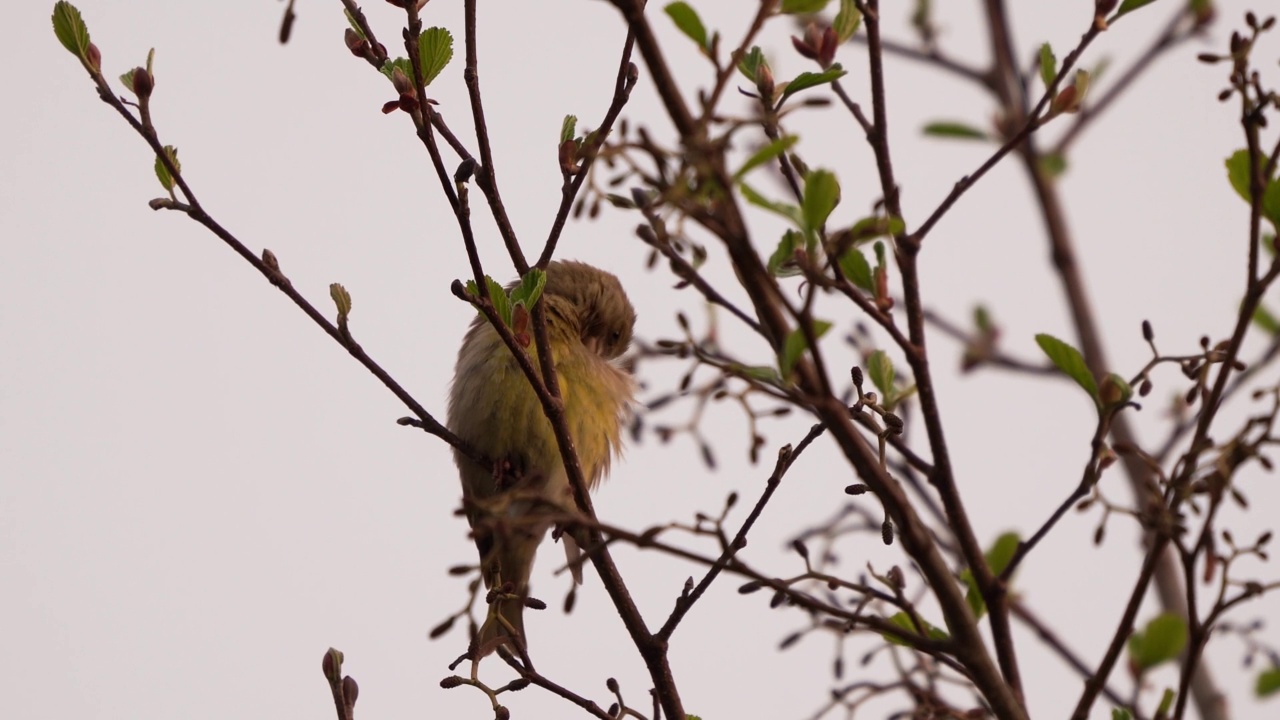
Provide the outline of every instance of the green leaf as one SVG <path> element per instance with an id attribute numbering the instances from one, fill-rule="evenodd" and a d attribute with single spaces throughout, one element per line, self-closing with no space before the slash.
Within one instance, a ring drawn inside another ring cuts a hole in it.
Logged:
<path id="1" fill-rule="evenodd" d="M 1160 664 L 1175 659 L 1186 645 L 1188 633 L 1185 621 L 1176 614 L 1166 612 L 1158 615 L 1149 622 L 1142 631 L 1136 632 L 1129 638 L 1128 647 L 1131 664 L 1141 673 Z"/>
<path id="2" fill-rule="evenodd" d="M 575 138 L 576 132 L 576 128 L 577 116 L 570 114 L 566 114 L 562 122 L 562 126 L 560 134 L 560 143 L 562 144 Z"/>
<path id="3" fill-rule="evenodd" d="M 490 300 L 493 306 L 495 311 L 507 326 L 510 327 L 512 323 L 512 308 L 510 299 L 505 288 L 494 279 L 486 275 L 485 280 Z"/>
<path id="4" fill-rule="evenodd" d="M 1165 718 L 1169 717 L 1169 713 L 1173 706 L 1174 701 L 1176 698 L 1176 692 L 1170 688 L 1166 688 L 1163 693 L 1161 699 L 1154 717 Z"/>
<path id="5" fill-rule="evenodd" d="M 783 382 L 778 370 L 772 367 L 764 366 L 747 366 L 735 364 L 730 364 L 730 370 L 744 377 L 757 380 L 775 386 L 781 386 Z"/>
<path id="6" fill-rule="evenodd" d="M 874 283 L 871 268 L 866 258 L 858 248 L 849 248 L 838 260 L 842 273 L 857 287 L 869 293 L 874 292 Z"/>
<path id="7" fill-rule="evenodd" d="M 961 122 L 953 121 L 936 121 L 928 124 L 923 128 L 923 134 L 929 136 L 986 141 L 990 139 L 989 135 L 982 130 Z"/>
<path id="8" fill-rule="evenodd" d="M 1121 17 L 1125 15 L 1149 4 L 1156 0 L 1124 0 L 1117 11 L 1107 22 L 1112 23 Z"/>
<path id="9" fill-rule="evenodd" d="M 1132 720 L 1132 715 L 1127 709 L 1121 708 L 1112 708 L 1112 720 Z"/>
<path id="10" fill-rule="evenodd" d="M 744 164 L 734 175 L 734 180 L 739 180 L 752 170 L 771 161 L 794 146 L 799 138 L 791 135 L 779 138 L 753 153 Z"/>
<path id="11" fill-rule="evenodd" d="M 841 43 L 847 42 L 856 32 L 862 22 L 862 14 L 857 8 L 854 0 L 840 0 L 840 8 L 832 23 L 832 27 Z"/>
<path id="12" fill-rule="evenodd" d="M 867 358 L 867 369 L 870 379 L 886 401 L 892 396 L 894 389 L 895 371 L 891 360 L 883 350 L 876 350 Z"/>
<path id="13" fill-rule="evenodd" d="M 799 270 L 793 267 L 787 267 L 794 257 L 795 251 L 800 245 L 803 239 L 802 235 L 796 231 L 788 229 L 783 235 L 777 247 L 768 260 L 767 267 L 768 272 L 774 276 L 785 277 L 799 274 Z"/>
<path id="14" fill-rule="evenodd" d="M 738 66 L 739 71 L 743 73 L 750 81 L 755 82 L 759 67 L 767 64 L 762 51 L 758 46 L 753 46 L 743 57 Z"/>
<path id="15" fill-rule="evenodd" d="M 1280 322 L 1266 307 L 1259 305 L 1255 310 L 1252 320 L 1255 325 L 1268 334 L 1274 336 L 1280 333 Z"/>
<path id="16" fill-rule="evenodd" d="M 1089 394 L 1096 404 L 1100 405 L 1099 393 L 1096 381 L 1078 350 L 1072 346 L 1050 335 L 1041 333 L 1035 336 L 1036 342 L 1057 368 L 1073 380 Z"/>
<path id="17" fill-rule="evenodd" d="M 52 15 L 52 22 L 55 35 L 64 48 L 81 58 L 85 60 L 90 41 L 90 36 L 79 10 L 72 4 L 63 0 L 59 0 L 55 5 Z"/>
<path id="18" fill-rule="evenodd" d="M 808 231 L 816 233 L 825 223 L 840 200 L 840 188 L 838 180 L 832 172 L 820 168 L 809 172 L 805 177 L 802 204 L 803 227 Z"/>
<path id="19" fill-rule="evenodd" d="M 451 34 L 448 30 L 438 27 L 430 27 L 423 31 L 419 38 L 419 50 L 420 68 L 424 86 L 428 85 L 440 74 L 450 61 L 453 55 L 453 39 Z"/>
<path id="20" fill-rule="evenodd" d="M 1255 694 L 1260 698 L 1265 698 L 1280 692 L 1280 666 L 1274 666 L 1261 672 L 1258 676 L 1255 683 Z"/>
<path id="21" fill-rule="evenodd" d="M 1250 182 L 1250 171 L 1249 152 L 1245 149 L 1241 149 L 1232 154 L 1226 161 L 1229 181 L 1240 197 L 1247 203 L 1251 203 Z M 1262 201 L 1262 215 L 1278 228 L 1280 228 L 1280 180 L 1273 178 L 1268 178 L 1265 183 Z"/>
<path id="22" fill-rule="evenodd" d="M 782 0 L 781 7 L 781 12 L 785 14 L 813 14 L 822 11 L 830 0 Z"/>
<path id="23" fill-rule="evenodd" d="M 695 10 L 687 2 L 673 2 L 665 6 L 664 10 L 671 18 L 679 30 L 691 39 L 704 51 L 708 51 L 708 35 L 705 27 Z"/>
<path id="24" fill-rule="evenodd" d="M 914 635 L 919 634 L 910 616 L 903 611 L 899 612 L 885 619 L 890 623 L 901 628 L 909 633 Z M 921 619 L 921 624 L 924 630 L 924 635 L 930 639 L 941 641 L 949 640 L 949 635 L 944 631 Z M 883 638 L 891 644 L 902 646 L 908 646 L 909 644 L 897 637 L 887 634 L 882 634 Z"/>
<path id="25" fill-rule="evenodd" d="M 175 181 L 162 159 L 158 154 L 155 161 L 155 172 L 159 181 L 166 191 L 171 192 L 175 185 Z M 176 170 L 180 173 L 181 167 L 177 154 L 176 147 L 167 144 L 164 148 L 165 154 L 169 159 Z"/>
<path id="26" fill-rule="evenodd" d="M 546 276 L 545 272 L 537 268 L 531 268 L 523 277 L 520 282 L 511 290 L 510 299 L 513 305 L 522 305 L 527 308 L 533 308 L 545 288 Z"/>
<path id="27" fill-rule="evenodd" d="M 993 575 L 998 576 L 1004 572 L 1012 560 L 1021 542 L 1020 536 L 1015 532 L 1007 532 L 1000 535 L 983 555 Z M 966 600 L 973 611 L 976 618 L 981 619 L 986 613 L 985 602 L 970 569 L 965 569 L 961 574 L 961 580 L 967 587 Z"/>
<path id="28" fill-rule="evenodd" d="M 784 342 L 783 352 L 780 358 L 780 371 L 783 378 L 789 375 L 807 347 L 807 342 L 801 328 L 797 327 L 790 332 Z M 820 338 L 831 328 L 831 323 L 819 320 L 813 320 L 813 333 L 815 340 Z"/>
<path id="29" fill-rule="evenodd" d="M 803 90 L 830 83 L 848 74 L 839 63 L 835 63 L 821 73 L 803 72 L 787 84 L 782 92 L 779 102 L 779 105 L 789 97 Z"/>
<path id="30" fill-rule="evenodd" d="M 776 201 L 769 200 L 744 182 L 739 182 L 738 186 L 744 197 L 749 203 L 776 213 L 792 221 L 797 227 L 801 226 L 803 221 L 800 209 L 796 206 Z"/>
<path id="31" fill-rule="evenodd" d="M 1056 178 L 1064 174 L 1067 168 L 1067 162 L 1064 156 L 1059 153 L 1046 153 L 1040 157 L 1040 166 L 1043 172 L 1051 178 Z"/>
<path id="32" fill-rule="evenodd" d="M 137 68 L 134 68 L 120 75 L 119 78 L 122 84 L 131 92 L 135 92 L 133 84 L 134 73 Z"/>
<path id="33" fill-rule="evenodd" d="M 1057 74 L 1057 61 L 1050 45 L 1047 41 L 1041 47 L 1039 53 L 1039 70 L 1042 81 L 1046 89 L 1051 87 Z"/>

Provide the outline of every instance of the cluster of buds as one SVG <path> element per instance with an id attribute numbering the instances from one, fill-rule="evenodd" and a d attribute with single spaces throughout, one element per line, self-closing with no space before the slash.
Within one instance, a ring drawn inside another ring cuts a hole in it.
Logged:
<path id="1" fill-rule="evenodd" d="M 829 68 L 833 63 L 836 51 L 840 43 L 839 38 L 835 30 L 830 25 L 820 29 L 815 23 L 808 23 L 803 39 L 793 36 L 792 41 L 794 47 L 804 57 L 815 60 L 824 70 Z"/>

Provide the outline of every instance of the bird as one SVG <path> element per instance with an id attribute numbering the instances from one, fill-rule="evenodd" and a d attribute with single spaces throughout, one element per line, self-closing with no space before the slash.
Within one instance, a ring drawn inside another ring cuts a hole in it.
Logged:
<path id="1" fill-rule="evenodd" d="M 463 505 L 480 558 L 480 569 L 491 602 L 487 618 L 476 633 L 470 653 L 480 658 L 505 643 L 522 652 L 527 651 L 523 615 L 535 553 L 549 530 L 578 510 L 553 429 L 536 394 L 508 347 L 485 317 L 477 316 L 470 325 L 459 351 L 449 397 L 447 427 L 475 451 L 494 462 L 494 467 L 483 467 L 455 447 L 454 458 L 461 478 Z M 636 313 L 616 275 L 578 261 L 552 261 L 545 268 L 545 287 L 537 302 L 543 304 L 548 340 L 564 406 L 564 416 L 589 490 L 596 489 L 621 451 L 624 426 L 634 401 L 635 381 L 620 361 L 632 338 Z M 560 536 L 576 583 L 581 583 L 580 551 L 569 533 Z M 526 348 L 538 368 L 536 343 Z"/>

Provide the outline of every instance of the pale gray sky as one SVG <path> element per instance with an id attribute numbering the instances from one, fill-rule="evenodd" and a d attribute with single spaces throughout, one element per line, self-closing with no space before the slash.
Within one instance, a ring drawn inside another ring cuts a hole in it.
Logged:
<path id="1" fill-rule="evenodd" d="M 334 712 L 319 666 L 325 648 L 340 647 L 362 689 L 356 712 L 365 717 L 488 717 L 480 693 L 436 686 L 465 644 L 461 631 L 431 642 L 426 632 L 464 601 L 464 583 L 444 570 L 474 558 L 458 506 L 457 477 L 443 442 L 393 424 L 407 410 L 240 259 L 186 217 L 146 207 L 161 192 L 144 143 L 103 103 L 48 26 L 53 1 L 16 3 L 8 13 L 8 110 L 0 120 L 0 235 L 3 239 L 0 378 L 0 691 L 13 718 L 319 718 Z M 157 54 L 154 117 L 163 141 L 179 147 L 185 175 L 208 210 L 255 251 L 269 246 L 295 285 L 328 313 L 327 284 L 340 280 L 354 296 L 354 336 L 428 408 L 442 415 L 455 349 L 471 313 L 448 293 L 450 280 L 468 274 L 463 248 L 426 156 L 404 116 L 379 113 L 391 85 L 344 49 L 339 2 L 302 2 L 292 44 L 275 43 L 281 3 L 79 2 L 110 78 Z M 1138 323 L 1149 317 L 1165 352 L 1193 352 L 1198 336 L 1228 334 L 1244 270 L 1246 209 L 1227 186 L 1221 160 L 1242 144 L 1234 105 L 1214 102 L 1226 70 L 1194 62 L 1196 52 L 1219 51 L 1251 2 L 1227 1 L 1207 44 L 1190 43 L 1165 59 L 1079 143 L 1062 187 L 1117 373 L 1132 375 L 1147 358 Z M 501 187 L 527 251 L 540 247 L 560 192 L 554 145 L 565 112 L 594 127 L 608 104 L 624 26 L 606 3 L 563 0 L 543 3 L 481 3 L 481 69 Z M 980 538 L 1011 529 L 1030 534 L 1077 482 L 1093 426 L 1087 401 L 1067 383 L 955 372 L 960 348 L 943 339 L 933 345 L 953 454 Z M 1033 202 L 1016 163 L 1006 163 L 969 194 L 932 234 L 922 262 L 929 305 L 961 321 L 980 300 L 994 309 L 1010 351 L 1036 358 L 1035 332 L 1072 337 Z M 738 582 L 726 577 L 695 610 L 672 642 L 672 662 L 688 710 L 709 718 L 806 718 L 825 701 L 833 645 L 816 636 L 780 655 L 775 644 L 806 619 L 735 592 Z M 1097 515 L 1071 514 L 1027 563 L 1017 583 L 1027 601 L 1095 663 L 1122 608 L 1139 557 L 1130 527 L 1115 523 L 1103 548 L 1089 543 Z M 748 466 L 741 418 L 728 410 L 714 416 L 721 469 L 705 473 L 687 439 L 633 446 L 599 495 L 598 510 L 610 522 L 638 529 L 719 509 L 727 492 L 758 493 L 769 468 Z M 922 124 L 940 117 L 987 124 L 994 108 L 980 92 L 898 59 L 889 65 L 892 136 L 909 222 L 918 222 L 990 149 L 920 137 Z M 551 575 L 558 548 L 547 548 L 534 587 L 554 608 L 528 619 L 541 672 L 608 705 L 605 677 L 617 676 L 629 701 L 647 708 L 647 676 L 591 572 L 571 617 L 558 611 L 565 580 Z M 701 303 L 662 272 L 644 272 L 635 215 L 607 208 L 598 221 L 569 224 L 561 256 L 585 259 L 622 275 L 640 314 L 640 336 L 669 334 L 676 308 L 702 323 Z M 781 576 L 800 569 L 783 544 L 788 532 L 827 516 L 852 478 L 822 442 L 795 467 L 753 536 L 747 560 Z M 806 159 L 841 172 L 844 223 L 862 216 L 878 195 L 870 156 L 852 119 L 835 109 L 797 120 Z M 1046 39 L 1064 56 L 1086 26 L 1091 2 L 1011 3 L 1023 58 Z M 660 623 L 693 567 L 619 548 L 616 555 L 646 616 Z M 1035 717 L 1059 717 L 1080 691 L 1078 679 L 1024 636 L 1029 700 Z M 1158 3 L 1104 34 L 1084 64 L 1112 57 L 1110 79 L 1162 26 L 1174 3 Z M 937 3 L 946 48 L 979 64 L 986 55 L 977 3 Z M 1248 700 L 1253 674 L 1238 671 L 1242 645 L 1228 638 L 1210 655 L 1242 718 L 1266 713 Z M 1280 498 L 1270 477 L 1251 471 L 1242 478 L 1255 512 L 1229 514 L 1244 539 L 1266 527 Z M 652 11 L 690 98 L 709 68 L 653 4 Z M 470 128 L 459 60 L 432 87 L 444 115 L 465 138 Z M 564 702 L 532 689 L 507 699 L 517 718 L 573 717 Z M 746 23 L 739 1 L 694 1 L 708 25 L 736 39 Z M 779 22 L 763 41 L 781 78 L 806 70 Z M 627 115 L 668 135 L 644 69 Z M 869 540 L 844 549 L 850 573 L 870 561 L 883 570 L 900 555 Z M 477 221 L 490 273 L 511 275 L 491 222 Z M 371 1 L 366 8 L 389 48 L 399 36 L 399 10 Z M 865 59 L 857 48 L 841 49 L 851 94 L 867 97 Z M 436 0 L 425 18 L 461 36 L 461 3 Z M 807 419 L 767 424 L 768 452 L 802 437 Z M 768 359 L 726 319 L 726 344 L 746 358 Z M 1164 437 L 1158 399 L 1137 417 L 1146 439 Z M 888 33 L 906 40 L 906 8 L 887 2 Z M 1242 607 L 1237 619 L 1277 615 L 1275 598 Z M 1104 480 L 1114 499 L 1128 498 L 1118 473 Z M 1243 575 L 1271 580 L 1275 568 L 1251 563 Z M 725 280 L 723 256 L 713 247 L 709 273 Z M 1152 400 L 1181 387 L 1168 372 Z M 1280 38 L 1271 38 L 1262 54 L 1280 56 Z M 849 675 L 862 651 L 850 644 Z"/>

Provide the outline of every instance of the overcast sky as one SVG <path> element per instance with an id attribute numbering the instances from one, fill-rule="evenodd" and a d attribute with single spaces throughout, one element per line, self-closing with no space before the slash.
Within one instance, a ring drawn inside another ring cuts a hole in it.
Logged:
<path id="1" fill-rule="evenodd" d="M 58 46 L 49 25 L 51 2 L 19 2 L 7 12 L 8 110 L 0 116 L 0 288 L 0 638 L 0 691 L 12 718 L 322 718 L 334 712 L 319 666 L 329 645 L 345 650 L 363 718 L 489 717 L 483 695 L 436 685 L 466 643 L 461 630 L 431 642 L 426 633 L 465 601 L 465 583 L 445 569 L 475 559 L 458 507 L 457 477 L 444 443 L 393 422 L 408 411 L 234 253 L 186 217 L 146 207 L 161 192 L 146 145 L 98 98 L 75 59 Z M 255 251 L 270 247 L 295 286 L 328 314 L 328 283 L 341 281 L 355 298 L 351 327 L 360 344 L 430 409 L 442 417 L 456 346 L 473 312 L 449 295 L 449 282 L 468 273 L 464 250 L 427 158 L 404 114 L 382 115 L 391 85 L 344 49 L 339 2 L 301 2 L 291 44 L 276 43 L 280 2 L 79 1 L 110 78 L 140 63 L 156 47 L 154 117 L 163 142 L 178 145 L 185 175 L 208 210 Z M 1243 285 L 1247 210 L 1226 184 L 1222 160 L 1242 144 L 1235 105 L 1215 102 L 1227 70 L 1195 62 L 1195 53 L 1222 50 L 1249 3 L 1230 0 L 1207 37 L 1167 56 L 1079 142 L 1061 186 L 1115 372 L 1131 376 L 1149 358 L 1138 327 L 1148 317 L 1165 353 L 1195 353 L 1198 336 L 1227 337 Z M 563 114 L 594 128 L 608 105 L 625 26 L 605 2 L 481 3 L 481 69 L 499 180 L 526 253 L 540 249 L 560 194 L 555 148 Z M 958 372 L 960 348 L 939 336 L 931 346 L 959 482 L 983 543 L 1010 529 L 1029 535 L 1077 483 L 1093 426 L 1089 402 L 1067 382 Z M 1009 352 L 1035 360 L 1038 331 L 1074 339 L 1031 194 L 1015 161 L 983 180 L 932 233 L 921 262 L 929 307 L 962 322 L 979 301 L 993 308 Z M 818 635 L 781 654 L 776 643 L 808 620 L 795 611 L 773 611 L 725 577 L 692 613 L 672 642 L 671 661 L 688 711 L 710 718 L 809 718 L 826 700 L 834 642 Z M 633 445 L 597 498 L 606 521 L 635 529 L 718 511 L 731 489 L 753 498 L 770 469 L 746 463 L 747 434 L 739 412 L 725 407 L 708 418 L 720 469 L 705 471 L 689 438 Z M 1132 526 L 1116 519 L 1102 548 L 1090 543 L 1098 515 L 1071 513 L 1025 565 L 1016 588 L 1092 665 L 1105 647 L 1140 559 Z M 986 127 L 995 108 L 978 89 L 896 58 L 888 67 L 891 136 L 909 224 L 918 223 L 991 148 L 920 137 L 925 122 L 953 118 Z M 569 617 L 558 611 L 566 580 L 552 575 L 559 548 L 544 548 L 533 587 L 553 608 L 526 621 L 540 671 L 608 706 L 605 678 L 617 676 L 628 701 L 647 709 L 647 677 L 593 572 Z M 620 274 L 638 310 L 640 338 L 672 337 L 677 309 L 704 327 L 706 311 L 663 270 L 645 271 L 636 214 L 606 208 L 598 220 L 570 223 L 560 251 Z M 822 441 L 795 466 L 752 538 L 746 560 L 777 576 L 801 570 L 785 539 L 840 507 L 852 476 Z M 795 120 L 806 159 L 841 173 L 844 224 L 865 215 L 879 194 L 870 155 L 852 118 L 832 108 Z M 1062 58 L 1088 25 L 1092 2 L 1009 3 L 1021 59 L 1049 40 Z M 660 624 L 694 567 L 619 547 L 616 557 L 650 623 Z M 1030 706 L 1035 717 L 1059 717 L 1079 693 L 1080 680 L 1020 630 Z M 1164 2 L 1126 19 L 1097 41 L 1083 64 L 1112 59 L 1099 90 L 1159 31 L 1176 2 Z M 987 58 L 978 2 L 935 3 L 945 49 L 979 66 Z M 1224 514 L 1245 541 L 1275 521 L 1274 479 L 1252 469 L 1240 478 L 1255 510 Z M 1241 717 L 1265 711 L 1249 701 L 1253 672 L 1239 672 L 1243 644 L 1227 637 L 1209 654 Z M 710 70 L 653 2 L 650 12 L 690 98 Z M 459 59 L 431 87 L 445 117 L 473 147 Z M 1148 442 L 1164 438 L 1163 400 L 1183 387 L 1169 371 L 1136 421 Z M 517 718 L 573 717 L 564 702 L 533 689 L 506 699 Z M 840 547 L 848 573 L 902 561 L 868 536 Z M 780 78 L 806 70 L 780 21 L 761 40 Z M 747 23 L 741 0 L 692 3 L 732 43 Z M 627 116 L 671 138 L 644 68 Z M 482 253 L 493 276 L 512 275 L 488 218 L 476 221 Z M 854 45 L 840 49 L 851 94 L 867 101 L 866 57 Z M 393 55 L 402 17 L 389 4 L 368 2 L 368 13 Z M 768 451 L 803 437 L 808 418 L 764 424 Z M 767 365 L 766 349 L 723 319 L 726 348 Z M 424 17 L 461 37 L 461 2 L 435 0 Z M 886 3 L 886 34 L 910 42 L 906 3 Z M 642 380 L 666 388 L 683 368 L 645 367 Z M 1276 615 L 1275 598 L 1242 606 L 1236 620 Z M 711 246 L 710 277 L 731 281 L 722 252 Z M 1240 577 L 1274 579 L 1274 566 L 1243 562 Z M 761 252 L 769 252 L 779 227 L 758 217 Z M 1114 470 L 1103 483 L 1113 501 L 1130 497 Z M 843 336 L 855 318 L 847 307 L 829 306 Z M 847 663 L 853 673 L 869 640 L 851 641 Z M 1260 50 L 1274 74 L 1280 36 Z M 681 423 L 689 406 L 675 405 L 661 421 Z M 1121 667 L 1112 680 L 1126 694 L 1131 683 Z"/>

